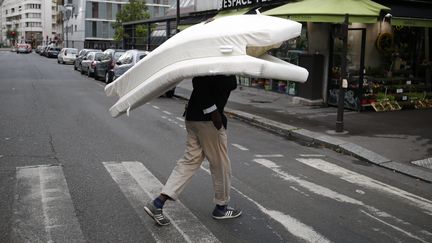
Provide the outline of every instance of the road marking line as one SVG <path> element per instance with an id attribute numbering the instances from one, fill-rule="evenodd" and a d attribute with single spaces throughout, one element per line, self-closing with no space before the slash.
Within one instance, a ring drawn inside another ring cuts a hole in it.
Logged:
<path id="1" fill-rule="evenodd" d="M 184 119 L 180 117 L 176 117 L 177 120 L 184 122 L 185 120 Z"/>
<path id="2" fill-rule="evenodd" d="M 361 201 L 339 193 L 330 189 L 294 176 L 282 171 L 278 165 L 271 161 L 266 159 L 254 159 L 253 161 L 261 165 L 270 169 L 280 178 L 289 182 L 295 183 L 300 186 L 315 194 L 335 200 L 344 203 L 348 203 L 362 207 L 377 217 L 384 219 L 391 220 L 395 223 L 411 228 L 411 231 L 419 231 L 419 227 L 411 224 L 376 208 L 368 205 Z M 422 234 L 427 235 L 429 232 L 423 230 L 423 231 L 418 232 Z"/>
<path id="3" fill-rule="evenodd" d="M 230 144 L 233 146 L 243 151 L 248 151 L 249 149 L 241 145 L 237 144 Z"/>
<path id="4" fill-rule="evenodd" d="M 152 105 L 153 108 L 159 110 L 161 109 L 157 106 L 153 105 Z"/>
<path id="5" fill-rule="evenodd" d="M 14 210 L 12 232 L 12 241 L 17 242 L 25 242 L 29 241 L 36 242 L 85 242 L 85 240 L 79 224 L 65 178 L 61 166 L 40 165 L 42 166 L 17 167 L 16 178 Z"/>
<path id="6" fill-rule="evenodd" d="M 257 154 L 259 155 L 255 155 L 255 157 L 260 158 L 279 158 L 284 157 L 283 155 L 279 154 L 273 154 L 265 155 L 261 155 Z"/>
<path id="7" fill-rule="evenodd" d="M 317 154 L 299 154 L 299 156 L 304 157 L 325 157 L 325 155 Z"/>
<path id="8" fill-rule="evenodd" d="M 369 217 L 370 217 L 398 231 L 408 236 L 409 237 L 425 243 L 428 243 L 428 241 L 423 240 L 423 239 L 416 236 L 396 226 L 390 224 L 362 210 L 359 210 L 363 213 Z"/>
<path id="9" fill-rule="evenodd" d="M 103 162 L 104 166 L 118 185 L 137 213 L 152 234 L 156 241 L 161 242 L 175 242 L 179 241 L 194 242 L 220 242 L 199 220 L 196 216 L 179 201 L 172 203 L 167 203 L 164 209 L 164 213 L 171 221 L 172 227 L 156 227 L 152 219 L 144 212 L 143 207 L 157 196 L 158 196 L 163 186 L 159 180 L 140 162 Z"/>
<path id="10" fill-rule="evenodd" d="M 338 177 L 343 180 L 353 184 L 358 185 L 394 196 L 404 199 L 408 203 L 417 207 L 421 208 L 426 214 L 432 215 L 432 201 L 392 186 L 368 177 L 346 169 L 331 163 L 325 161 L 320 159 L 297 159 L 297 161 L 314 168 L 327 173 Z"/>
<path id="11" fill-rule="evenodd" d="M 301 222 L 297 219 L 290 216 L 279 211 L 273 210 L 268 209 L 263 206 L 233 186 L 231 188 L 249 201 L 256 205 L 260 211 L 267 215 L 274 220 L 284 226 L 286 230 L 296 237 L 304 240 L 308 242 L 321 242 L 319 243 L 331 242 L 325 237 L 317 232 L 311 227 Z M 211 175 L 211 172 L 205 167 L 201 166 L 202 170 Z"/>
<path id="12" fill-rule="evenodd" d="M 288 174 L 280 169 L 278 165 L 271 161 L 266 159 L 254 159 L 253 161 L 261 165 L 270 169 L 274 172 L 281 178 L 286 181 L 293 182 L 310 191 L 322 196 L 333 199 L 340 202 L 353 204 L 361 206 L 363 203 L 357 200 L 344 195 L 334 191 L 330 189 L 305 180 Z"/>
<path id="13" fill-rule="evenodd" d="M 173 114 L 167 111 L 164 111 L 162 112 L 168 115 L 172 115 Z"/>

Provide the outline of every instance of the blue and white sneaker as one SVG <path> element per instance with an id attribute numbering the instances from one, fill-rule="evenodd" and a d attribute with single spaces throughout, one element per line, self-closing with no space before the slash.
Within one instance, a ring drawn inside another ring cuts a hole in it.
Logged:
<path id="1" fill-rule="evenodd" d="M 215 219 L 227 219 L 236 218 L 238 217 L 242 214 L 242 210 L 231 208 L 233 207 L 225 206 L 226 207 L 222 210 L 219 209 L 218 210 L 217 205 L 213 211 L 212 216 Z"/>

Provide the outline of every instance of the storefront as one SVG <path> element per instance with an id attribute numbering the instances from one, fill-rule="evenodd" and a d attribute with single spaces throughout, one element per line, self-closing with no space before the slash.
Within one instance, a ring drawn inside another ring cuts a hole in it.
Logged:
<path id="1" fill-rule="evenodd" d="M 383 111 L 405 109 L 420 109 L 432 107 L 432 85 L 431 76 L 432 64 L 430 60 L 431 52 L 430 46 L 432 43 L 430 28 L 432 28 L 431 9 L 431 5 L 422 3 L 412 4 L 401 1 L 386 2 L 391 9 L 390 15 L 382 21 L 389 26 L 387 31 L 377 36 L 376 41 L 376 47 L 379 52 L 381 61 L 378 65 L 367 67 L 366 75 L 368 79 L 367 86 L 364 90 L 365 96 L 370 98 L 373 109 L 377 111 Z"/>
<path id="2" fill-rule="evenodd" d="M 305 53 L 318 53 L 325 56 L 321 68 L 325 71 L 320 73 L 318 69 L 307 69 L 314 75 L 324 73 L 319 86 L 319 81 L 309 80 L 306 84 L 312 85 L 317 82 L 314 88 L 322 87 L 322 97 L 324 102 L 330 105 L 338 105 L 339 86 L 341 78 L 342 41 L 337 35 L 338 23 L 343 22 L 343 14 L 349 14 L 347 62 L 348 87 L 345 93 L 344 103 L 346 108 L 359 111 L 368 109 L 379 111 L 431 107 L 431 87 L 430 36 L 428 14 L 417 16 L 413 6 L 397 6 L 393 3 L 394 11 L 388 7 L 368 0 L 360 1 L 335 1 L 304 0 L 296 3 L 289 3 L 263 13 L 270 15 L 288 18 L 304 23 L 307 27 L 306 39 L 302 36 L 299 40 L 308 43 L 283 52 L 288 53 L 299 52 L 299 58 L 287 60 L 301 66 L 305 63 L 296 63 L 296 59 L 301 61 Z M 432 9 L 432 5 L 419 7 L 426 13 Z M 302 86 L 293 94 L 310 99 L 301 94 Z M 322 59 L 318 54 L 314 59 Z M 319 60 L 317 65 L 321 65 Z"/>
<path id="3" fill-rule="evenodd" d="M 239 77 L 242 85 L 298 97 L 306 102 L 334 105 L 338 103 L 339 86 L 341 79 L 342 41 L 338 35 L 338 30 L 346 14 L 349 16 L 347 62 L 348 87 L 345 93 L 344 103 L 346 108 L 359 111 L 364 110 L 382 111 L 403 109 L 431 107 L 432 92 L 431 75 L 431 20 L 432 4 L 421 1 L 386 0 L 308 0 L 297 1 L 285 0 L 222 0 L 218 11 L 194 12 L 181 15 L 179 30 L 212 17 L 217 18 L 230 15 L 255 14 L 257 10 L 266 15 L 291 19 L 303 24 L 301 36 L 283 43 L 281 47 L 272 51 L 273 55 L 281 59 L 306 68 L 310 73 L 309 79 L 304 85 L 286 80 L 269 80 L 251 77 Z M 159 38 L 162 42 L 171 36 L 166 34 L 175 29 L 175 17 L 167 17 L 156 19 L 131 23 L 124 27 L 131 37 L 137 24 L 146 24 L 150 29 L 157 23 L 164 26 L 165 32 Z M 133 38 L 124 42 L 126 49 L 134 45 Z M 156 43 L 149 37 L 147 47 L 156 46 L 161 43 Z"/>

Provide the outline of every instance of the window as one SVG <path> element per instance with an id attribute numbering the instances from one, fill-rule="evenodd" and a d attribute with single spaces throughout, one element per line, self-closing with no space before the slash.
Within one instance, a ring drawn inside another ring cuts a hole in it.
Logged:
<path id="1" fill-rule="evenodd" d="M 112 10 L 112 3 L 106 3 L 107 13 L 107 14 L 106 18 L 109 19 L 113 19 Z"/>
<path id="2" fill-rule="evenodd" d="M 92 18 L 98 18 L 99 14 L 98 16 L 99 8 L 99 3 L 97 2 L 93 2 L 92 5 Z"/>
<path id="3" fill-rule="evenodd" d="M 92 23 L 92 37 L 96 37 L 97 35 L 97 23 L 98 22 L 94 21 Z"/>
<path id="4" fill-rule="evenodd" d="M 108 38 L 108 22 L 104 22 L 106 21 L 102 22 L 102 37 L 104 38 Z"/>
<path id="5" fill-rule="evenodd" d="M 128 64 L 132 63 L 133 59 L 133 54 L 130 52 L 126 52 L 125 54 L 120 57 L 118 61 L 122 63 L 123 64 Z"/>

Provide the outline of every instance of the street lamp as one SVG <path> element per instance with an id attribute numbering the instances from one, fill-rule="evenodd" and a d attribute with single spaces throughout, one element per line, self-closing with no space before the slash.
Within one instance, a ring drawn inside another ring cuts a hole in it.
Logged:
<path id="1" fill-rule="evenodd" d="M 179 28 L 180 18 L 180 0 L 177 0 L 176 18 L 176 33 L 179 33 L 180 32 Z"/>
<path id="2" fill-rule="evenodd" d="M 342 53 L 341 66 L 341 75 L 339 88 L 338 105 L 336 125 L 336 127 L 335 131 L 338 133 L 343 133 L 344 131 L 344 124 L 343 120 L 344 112 L 345 90 L 347 89 L 348 85 L 347 76 L 347 72 L 346 68 L 347 64 L 347 53 L 348 29 L 349 17 L 346 13 L 344 22 L 341 26 L 340 32 L 343 43 Z"/>
<path id="3" fill-rule="evenodd" d="M 66 47 L 68 47 L 68 32 L 69 28 L 68 26 L 68 22 L 72 14 L 73 8 L 73 6 L 68 5 L 66 6 L 59 6 L 59 11 L 61 11 L 63 15 L 63 21 L 66 21 L 66 30 L 65 30 L 64 26 L 64 22 L 62 26 L 63 32 L 63 39 L 65 39 L 66 39 L 66 43 Z M 67 38 L 64 38 L 64 35 L 66 31 L 66 37 Z"/>

